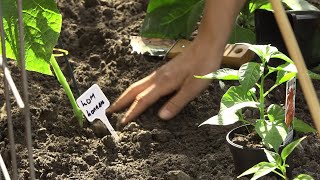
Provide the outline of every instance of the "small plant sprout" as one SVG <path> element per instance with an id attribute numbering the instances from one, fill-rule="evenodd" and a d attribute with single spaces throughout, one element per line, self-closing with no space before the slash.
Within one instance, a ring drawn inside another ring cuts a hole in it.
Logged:
<path id="1" fill-rule="evenodd" d="M 270 151 L 266 149 L 264 149 L 264 151 L 266 155 L 269 162 L 261 162 L 255 165 L 251 168 L 239 175 L 238 178 L 248 175 L 253 174 L 253 176 L 250 180 L 255 180 L 272 172 L 278 175 L 285 180 L 289 180 L 288 179 L 286 168 L 290 166 L 286 163 L 287 158 L 300 143 L 300 142 L 306 138 L 307 137 L 303 137 L 289 144 L 282 150 L 281 154 Z M 312 180 L 314 179 L 310 176 L 305 174 L 301 174 L 294 178 L 294 180 Z"/>
<path id="2" fill-rule="evenodd" d="M 253 45 L 247 44 L 251 50 L 259 56 L 261 62 L 249 62 L 244 64 L 237 70 L 226 68 L 222 69 L 204 76 L 195 76 L 198 78 L 207 79 L 230 80 L 238 80 L 240 85 L 230 87 L 224 95 L 222 96 L 219 113 L 201 124 L 200 126 L 205 124 L 216 125 L 229 125 L 239 121 L 244 123 L 253 125 L 255 130 L 261 138 L 264 145 L 269 149 L 273 148 L 278 153 L 279 148 L 286 138 L 290 128 L 285 123 L 285 113 L 284 108 L 277 104 L 272 104 L 266 108 L 265 100 L 270 92 L 283 83 L 288 81 L 296 76 L 297 70 L 292 60 L 283 53 L 279 52 L 277 48 L 270 45 Z M 314 129 L 299 119 L 295 118 L 293 124 L 293 129 L 304 132 L 314 132 Z M 258 119 L 253 121 L 244 116 L 242 112 L 244 108 L 254 108 L 258 109 L 260 115 Z M 266 78 L 273 73 L 276 73 L 276 79 L 274 84 L 267 90 L 264 85 Z M 282 60 L 283 64 L 273 67 L 267 63 L 271 60 Z"/>

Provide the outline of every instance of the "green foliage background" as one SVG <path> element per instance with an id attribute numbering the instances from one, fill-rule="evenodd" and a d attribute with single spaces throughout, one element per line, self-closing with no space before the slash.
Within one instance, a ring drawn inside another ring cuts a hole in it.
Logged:
<path id="1" fill-rule="evenodd" d="M 197 24 L 202 14 L 204 6 L 205 0 L 150 0 L 147 11 L 147 13 L 141 28 L 141 36 L 153 38 L 159 38 L 180 39 L 182 38 L 189 39 L 194 30 L 197 28 Z M 268 0 L 247 0 L 238 17 L 232 32 L 230 36 L 229 43 L 245 42 L 253 44 L 255 43 L 254 22 L 254 12 L 258 9 L 262 9 L 271 10 L 272 8 Z M 296 10 L 318 10 L 316 7 L 304 0 L 282 0 L 283 4 L 289 9 Z"/>

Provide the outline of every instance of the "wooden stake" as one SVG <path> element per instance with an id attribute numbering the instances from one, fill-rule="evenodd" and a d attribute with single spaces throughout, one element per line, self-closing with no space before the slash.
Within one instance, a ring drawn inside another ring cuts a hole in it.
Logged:
<path id="1" fill-rule="evenodd" d="M 271 4 L 274 11 L 275 17 L 284 40 L 290 56 L 293 60 L 298 70 L 298 78 L 300 83 L 311 114 L 313 120 L 317 130 L 320 135 L 320 107 L 318 99 L 310 77 L 308 76 L 308 72 L 301 52 L 296 39 L 294 35 L 293 30 L 290 24 L 286 13 L 282 4 L 281 0 L 269 0 Z"/>

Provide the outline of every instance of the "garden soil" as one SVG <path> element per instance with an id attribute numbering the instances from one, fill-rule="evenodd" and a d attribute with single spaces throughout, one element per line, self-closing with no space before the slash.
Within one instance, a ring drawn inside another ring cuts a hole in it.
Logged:
<path id="1" fill-rule="evenodd" d="M 38 179 L 112 179 L 150 180 L 167 179 L 172 180 L 205 179 L 236 179 L 232 158 L 227 146 L 225 138 L 227 132 L 240 124 L 228 126 L 197 126 L 201 123 L 218 112 L 220 99 L 223 94 L 233 83 L 220 84 L 216 81 L 211 84 L 209 88 L 184 108 L 182 112 L 170 121 L 161 121 L 157 116 L 158 110 L 169 97 L 164 97 L 149 108 L 133 122 L 117 131 L 121 139 L 120 143 L 114 143 L 110 135 L 98 120 L 92 124 L 85 122 L 84 127 L 80 127 L 78 122 L 73 116 L 73 111 L 65 94 L 55 77 L 46 76 L 30 72 L 28 74 L 35 172 Z M 79 86 L 79 90 L 83 92 L 94 84 L 98 84 L 112 103 L 131 84 L 146 76 L 166 62 L 160 58 L 150 57 L 131 53 L 130 40 L 130 35 L 138 35 L 140 26 L 145 15 L 147 0 L 86 0 L 82 1 L 72 0 L 59 0 L 58 4 L 63 16 L 63 25 L 59 47 L 69 51 L 69 60 L 74 70 L 74 74 Z M 312 176 L 316 179 L 320 179 L 320 142 L 315 134 L 310 133 L 300 149 L 295 152 L 293 175 L 304 173 Z M 24 120 L 22 112 L 17 108 L 17 104 L 12 99 L 13 114 L 19 179 L 29 179 L 28 159 L 24 132 Z M 7 122 L 2 108 L 0 126 L 0 142 L 1 154 L 10 170 L 10 159 Z M 298 82 L 296 116 L 312 124 L 310 114 Z M 268 103 L 284 103 L 286 87 L 282 87 L 270 94 Z M 15 80 L 20 88 L 20 71 L 12 61 L 9 65 Z M 58 61 L 67 77 L 74 92 L 76 91 L 63 58 L 58 59 Z M 125 111 L 108 115 L 111 124 L 115 127 L 117 122 L 123 116 Z M 3 84 L 0 84 L 0 106 L 4 107 L 4 99 Z M 320 96 L 320 82 L 313 81 L 319 98 Z M 246 115 L 256 115 L 255 111 L 247 110 Z M 274 81 L 269 79 L 269 85 Z"/>

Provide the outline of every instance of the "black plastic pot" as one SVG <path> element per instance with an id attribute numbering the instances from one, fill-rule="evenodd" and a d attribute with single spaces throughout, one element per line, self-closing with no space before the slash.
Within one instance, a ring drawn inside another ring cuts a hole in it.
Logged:
<path id="1" fill-rule="evenodd" d="M 250 168 L 262 161 L 268 162 L 268 160 L 265 154 L 263 149 L 254 148 L 250 148 L 244 147 L 241 145 L 233 143 L 232 140 L 234 138 L 235 134 L 242 134 L 247 130 L 246 127 L 252 130 L 254 126 L 248 125 L 244 125 L 233 129 L 227 134 L 226 139 L 227 140 L 230 151 L 232 153 L 235 169 L 236 176 L 237 175 L 239 175 Z M 287 158 L 287 162 L 290 166 L 287 170 L 287 176 L 290 178 L 292 175 L 292 155 L 291 155 Z M 277 175 L 272 173 L 271 176 L 279 176 Z M 281 147 L 280 150 L 281 152 Z"/>
<path id="2" fill-rule="evenodd" d="M 310 68 L 315 67 L 320 64 L 320 12 L 316 11 L 287 11 L 287 15 L 297 40 L 306 64 Z M 257 44 L 261 44 L 263 45 L 270 44 L 278 48 L 282 52 L 288 55 L 288 53 L 283 39 L 272 11 L 262 10 L 258 9 L 255 13 L 255 20 L 256 34 Z"/>

